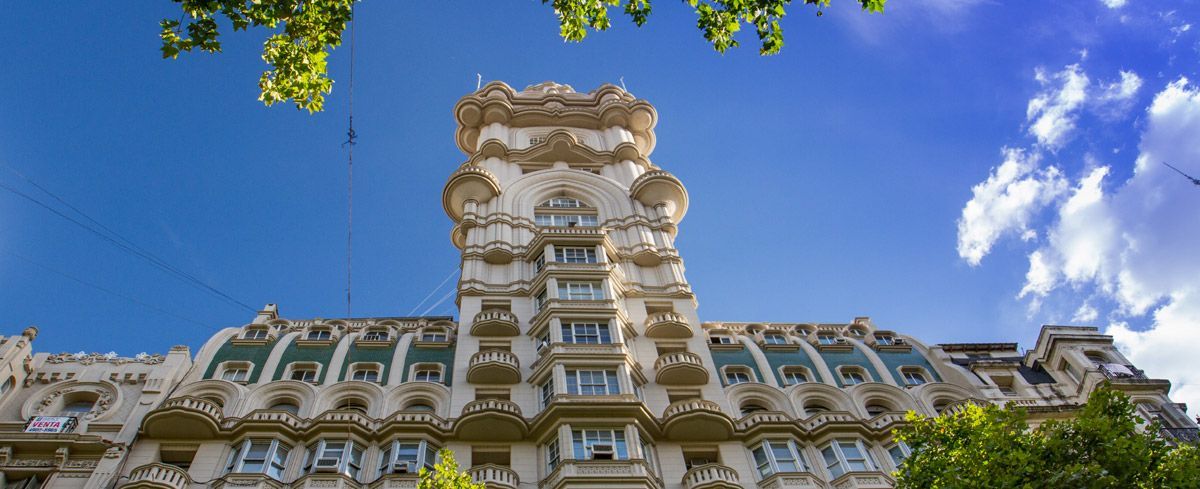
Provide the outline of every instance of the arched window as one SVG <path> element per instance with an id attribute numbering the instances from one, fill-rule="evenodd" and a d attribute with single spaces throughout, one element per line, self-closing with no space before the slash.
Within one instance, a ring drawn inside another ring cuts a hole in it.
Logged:
<path id="1" fill-rule="evenodd" d="M 598 216 L 593 208 L 578 199 L 566 197 L 555 197 L 542 202 L 535 210 L 534 216 L 536 225 L 541 226 L 566 227 L 593 227 L 598 226 Z"/>
<path id="2" fill-rule="evenodd" d="M 332 332 L 329 328 L 322 327 L 318 328 L 314 328 L 309 330 L 305 336 L 305 340 L 310 341 L 330 341 L 332 338 Z"/>
<path id="3" fill-rule="evenodd" d="M 733 385 L 743 383 L 755 382 L 756 379 L 753 373 L 748 367 L 742 366 L 727 366 L 723 368 L 723 377 L 726 385 Z"/>
<path id="4" fill-rule="evenodd" d="M 747 402 L 742 404 L 740 409 L 742 417 L 756 412 L 768 411 L 769 410 L 760 403 L 756 402 Z"/>
<path id="5" fill-rule="evenodd" d="M 433 402 L 427 400 L 421 399 L 410 402 L 402 409 L 406 411 L 427 412 L 434 412 L 436 409 Z"/>
<path id="6" fill-rule="evenodd" d="M 90 412 L 94 407 L 95 403 L 95 399 L 79 399 L 66 402 L 59 413 L 64 416 L 73 416 L 80 417 Z"/>
<path id="7" fill-rule="evenodd" d="M 387 328 L 378 327 L 374 327 L 364 331 L 360 339 L 364 341 L 383 342 L 389 341 L 390 335 Z"/>
<path id="8" fill-rule="evenodd" d="M 904 380 L 904 383 L 909 386 L 915 386 L 924 384 L 929 382 L 929 378 L 924 371 L 925 370 L 918 367 L 905 367 L 901 369 L 901 374 Z"/>
<path id="9" fill-rule="evenodd" d="M 314 383 L 318 383 L 321 365 L 313 362 L 296 362 L 288 365 L 288 372 L 285 378 L 301 382 Z"/>
<path id="10" fill-rule="evenodd" d="M 805 402 L 803 406 L 806 415 L 811 416 L 817 414 L 831 411 L 829 405 L 822 401 L 818 400 L 811 400 Z"/>
<path id="11" fill-rule="evenodd" d="M 299 404 L 294 400 L 286 398 L 282 398 L 274 401 L 268 408 L 268 410 L 287 412 L 294 415 L 298 415 L 299 411 Z"/>
<path id="12" fill-rule="evenodd" d="M 411 381 L 420 382 L 425 382 L 442 383 L 444 367 L 439 363 L 425 363 L 413 365 L 410 377 Z"/>
<path id="13" fill-rule="evenodd" d="M 583 208 L 588 206 L 578 199 L 566 197 L 554 197 L 543 202 L 539 205 L 540 207 L 563 208 Z"/>
<path id="14" fill-rule="evenodd" d="M 784 366 L 781 370 L 785 386 L 795 385 L 810 382 L 811 380 L 808 369 L 800 366 Z"/>
<path id="15" fill-rule="evenodd" d="M 366 401 L 356 397 L 349 397 L 341 401 L 336 405 L 335 409 L 353 411 L 366 415 L 368 411 L 368 407 Z"/>
<path id="16" fill-rule="evenodd" d="M 848 367 L 844 366 L 839 368 L 843 385 L 845 386 L 849 386 L 861 384 L 871 380 L 869 375 L 861 367 Z"/>
<path id="17" fill-rule="evenodd" d="M 869 417 L 877 416 L 886 412 L 897 411 L 891 404 L 880 400 L 872 400 L 867 402 L 865 409 Z"/>

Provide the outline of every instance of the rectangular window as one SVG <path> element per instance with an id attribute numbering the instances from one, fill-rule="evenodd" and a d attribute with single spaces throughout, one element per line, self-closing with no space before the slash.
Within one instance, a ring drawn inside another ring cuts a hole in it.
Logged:
<path id="1" fill-rule="evenodd" d="M 544 348 L 549 347 L 551 340 L 549 328 L 547 328 L 546 332 L 541 335 L 537 339 L 536 351 L 540 354 Z"/>
<path id="2" fill-rule="evenodd" d="M 727 336 L 714 335 L 709 338 L 711 344 L 724 345 L 733 344 L 733 339 Z"/>
<path id="3" fill-rule="evenodd" d="M 540 312 L 544 307 L 547 301 L 547 291 L 544 289 L 536 295 L 533 300 L 534 310 Z"/>
<path id="4" fill-rule="evenodd" d="M 542 409 L 546 409 L 552 401 L 555 394 L 553 377 L 539 386 L 541 407 Z"/>
<path id="5" fill-rule="evenodd" d="M 555 246 L 555 261 L 565 263 L 581 263 L 592 264 L 597 263 L 597 257 L 595 247 L 559 247 Z"/>
<path id="6" fill-rule="evenodd" d="M 894 338 L 889 335 L 878 335 L 875 338 L 878 345 L 885 346 L 889 346 L 895 344 Z"/>
<path id="7" fill-rule="evenodd" d="M 763 337 L 765 344 L 772 345 L 782 345 L 787 344 L 787 340 L 783 335 L 775 334 L 768 334 Z"/>
<path id="8" fill-rule="evenodd" d="M 620 393 L 618 381 L 615 370 L 567 370 L 567 393 L 573 395 L 615 395 Z"/>
<path id="9" fill-rule="evenodd" d="M 539 226 L 568 227 L 580 226 L 589 227 L 593 227 L 598 226 L 598 219 L 596 215 L 560 214 L 535 214 L 535 224 Z"/>
<path id="10" fill-rule="evenodd" d="M 558 439 L 554 439 L 546 445 L 546 454 L 547 474 L 551 473 L 556 469 L 560 462 L 560 451 Z"/>
<path id="11" fill-rule="evenodd" d="M 314 330 L 308 332 L 306 336 L 306 340 L 313 341 L 326 341 L 331 339 L 331 332 L 327 330 Z"/>
<path id="12" fill-rule="evenodd" d="M 898 442 L 888 448 L 888 452 L 896 468 L 899 468 L 903 463 L 911 454 L 910 448 L 903 442 Z"/>
<path id="13" fill-rule="evenodd" d="M 790 368 L 783 371 L 785 385 L 792 385 L 801 384 L 809 382 L 808 374 L 805 371 L 798 368 Z"/>
<path id="14" fill-rule="evenodd" d="M 289 377 L 292 380 L 311 383 L 316 382 L 317 378 L 317 372 L 315 369 L 305 368 L 294 368 Z"/>
<path id="15" fill-rule="evenodd" d="M 821 450 L 826 467 L 833 479 L 839 477 L 847 472 L 872 470 L 872 465 L 867 456 L 866 451 L 858 440 L 839 439 L 831 442 Z"/>
<path id="16" fill-rule="evenodd" d="M 379 376 L 378 370 L 374 369 L 356 369 L 352 375 L 352 380 L 370 382 L 378 382 Z"/>
<path id="17" fill-rule="evenodd" d="M 764 478 L 779 472 L 803 472 L 808 470 L 798 446 L 794 440 L 767 440 L 754 447 L 752 453 L 756 467 L 760 475 Z"/>
<path id="18" fill-rule="evenodd" d="M 837 337 L 830 335 L 818 335 L 818 341 L 820 345 L 832 345 L 837 344 Z"/>
<path id="19" fill-rule="evenodd" d="M 441 371 L 437 369 L 419 369 L 414 372 L 414 381 L 440 383 L 441 381 Z"/>
<path id="20" fill-rule="evenodd" d="M 245 382 L 248 380 L 249 370 L 248 368 L 240 367 L 229 367 L 224 370 L 222 374 L 222 379 L 233 382 Z"/>
<path id="21" fill-rule="evenodd" d="M 624 430 L 618 429 L 586 429 L 582 430 L 573 430 L 573 452 L 576 459 L 591 460 L 628 460 L 628 455 L 625 440 Z"/>
<path id="22" fill-rule="evenodd" d="M 865 377 L 860 371 L 856 370 L 846 370 L 842 372 L 843 383 L 848 386 L 860 384 L 866 382 Z"/>
<path id="23" fill-rule="evenodd" d="M 908 369 L 902 372 L 906 384 L 914 386 L 923 384 L 928 382 L 927 378 L 920 371 Z"/>
<path id="24" fill-rule="evenodd" d="M 605 297 L 600 282 L 564 282 L 559 282 L 559 298 L 566 300 L 603 300 Z"/>
<path id="25" fill-rule="evenodd" d="M 257 328 L 247 330 L 243 336 L 244 339 L 255 340 L 264 340 L 268 338 L 268 331 L 265 329 L 261 329 Z"/>
<path id="26" fill-rule="evenodd" d="M 421 341 L 424 342 L 428 342 L 439 343 L 448 341 L 448 336 L 446 333 L 438 332 L 427 332 L 422 334 Z"/>
<path id="27" fill-rule="evenodd" d="M 389 337 L 388 333 L 381 331 L 369 331 L 364 333 L 361 340 L 368 341 L 387 341 Z"/>
<path id="28" fill-rule="evenodd" d="M 726 385 L 731 385 L 751 382 L 750 373 L 741 369 L 727 369 L 725 375 Z"/>
<path id="29" fill-rule="evenodd" d="M 340 473 L 356 479 L 362 467 L 363 448 L 351 442 L 343 441 L 332 441 L 322 440 L 310 447 L 305 459 L 304 469 L 305 473 L 330 472 Z"/>
<path id="30" fill-rule="evenodd" d="M 384 446 L 379 467 L 379 475 L 390 474 L 417 474 L 420 468 L 432 469 L 437 460 L 435 459 L 439 448 L 427 442 L 422 440 L 398 440 Z"/>
<path id="31" fill-rule="evenodd" d="M 534 262 L 534 272 L 537 273 L 541 271 L 544 268 L 546 259 L 544 253 L 537 257 Z"/>
<path id="32" fill-rule="evenodd" d="M 562 325 L 561 330 L 563 338 L 563 342 L 577 344 L 611 344 L 612 340 L 608 323 L 568 323 Z"/>

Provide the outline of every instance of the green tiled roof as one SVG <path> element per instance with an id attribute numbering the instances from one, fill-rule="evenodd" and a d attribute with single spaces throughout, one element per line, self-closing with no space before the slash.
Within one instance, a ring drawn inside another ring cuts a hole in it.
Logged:
<path id="1" fill-rule="evenodd" d="M 243 361 L 250 362 L 255 366 L 250 382 L 257 382 L 262 375 L 262 370 L 275 344 L 273 341 L 263 345 L 236 345 L 232 342 L 237 336 L 231 336 L 216 353 L 207 368 L 203 378 L 216 378 L 216 369 L 219 364 L 229 361 Z"/>
<path id="2" fill-rule="evenodd" d="M 382 366 L 380 373 L 379 383 L 385 383 L 391 366 L 391 362 L 395 351 L 395 346 L 384 348 L 380 347 L 360 348 L 355 344 L 352 343 L 349 348 L 338 378 L 342 379 L 346 378 L 346 373 L 352 363 L 369 362 L 380 363 Z"/>
<path id="3" fill-rule="evenodd" d="M 319 383 L 323 382 L 325 377 L 329 375 L 328 367 L 336 349 L 338 343 L 318 346 L 299 346 L 293 341 L 284 352 L 271 380 L 281 380 L 289 364 L 295 362 L 312 362 L 322 365 L 321 374 L 315 382 Z"/>
<path id="4" fill-rule="evenodd" d="M 818 351 L 833 374 L 839 387 L 845 387 L 842 382 L 841 376 L 837 373 L 837 367 L 847 365 L 857 366 L 861 367 L 870 374 L 875 381 L 881 381 L 881 376 L 871 363 L 865 354 L 857 348 L 853 348 L 849 351 L 834 351 L 824 350 Z"/>
<path id="5" fill-rule="evenodd" d="M 402 382 L 409 381 L 408 377 L 411 366 L 418 363 L 442 363 L 445 367 L 443 381 L 447 386 L 451 386 L 454 364 L 455 349 L 458 343 L 451 344 L 449 347 L 439 348 L 417 347 L 415 342 L 412 342 L 405 356 L 405 362 L 402 373 Z"/>
<path id="6" fill-rule="evenodd" d="M 749 367 L 760 381 L 765 380 L 764 374 L 760 371 L 751 353 L 744 348 L 735 350 L 711 350 L 710 352 L 718 371 L 725 366 L 730 365 L 736 365 Z"/>

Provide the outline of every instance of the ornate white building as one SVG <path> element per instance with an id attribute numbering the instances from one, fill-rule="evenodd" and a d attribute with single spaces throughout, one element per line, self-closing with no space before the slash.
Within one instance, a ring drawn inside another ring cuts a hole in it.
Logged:
<path id="1" fill-rule="evenodd" d="M 498 489 L 633 488 L 672 489 L 749 488 L 886 488 L 908 449 L 891 437 L 908 410 L 934 416 L 968 402 L 1016 403 L 1029 409 L 1035 421 L 1070 415 L 1106 379 L 1135 398 L 1145 418 L 1163 422 L 1165 437 L 1195 439 L 1197 426 L 1167 397 L 1169 382 L 1144 378 L 1094 327 L 1045 326 L 1034 348 L 1022 354 L 1012 343 L 930 345 L 862 318 L 839 324 L 702 322 L 674 240 L 689 204 L 682 182 L 650 161 L 657 115 L 651 105 L 610 84 L 586 94 L 549 82 L 518 90 L 492 82 L 456 104 L 456 142 L 467 158 L 444 186 L 443 207 L 454 223 L 450 241 L 463 252 L 457 316 L 287 320 L 270 304 L 246 325 L 220 331 L 203 346 L 186 376 L 173 366 L 168 398 L 145 384 L 138 407 L 104 443 L 128 452 L 105 480 L 122 488 L 416 488 L 416 471 L 433 463 L 438 448 L 449 448 L 476 479 Z M 18 427 L 33 414 L 70 414 L 48 391 L 0 398 L 10 433 L 0 433 L 0 461 L 31 443 Z M 29 342 L 13 357 L 1 357 L 11 371 Z M 53 438 L 63 447 L 78 431 Z M 106 381 L 125 388 L 123 373 Z M 77 361 L 54 366 L 88 369 Z M 32 369 L 14 377 L 22 386 Z"/>

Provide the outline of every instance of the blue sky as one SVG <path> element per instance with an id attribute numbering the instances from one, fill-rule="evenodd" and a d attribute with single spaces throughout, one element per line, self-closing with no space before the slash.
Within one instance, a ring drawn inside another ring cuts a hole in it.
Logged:
<path id="1" fill-rule="evenodd" d="M 1197 189 L 1150 161 L 1162 157 L 1200 174 L 1200 73 L 1197 2 L 1089 0 L 1074 2 L 892 1 L 885 15 L 864 15 L 846 0 L 820 18 L 798 4 L 784 23 L 786 45 L 781 56 L 759 58 L 751 31 L 740 37 L 744 46 L 721 56 L 707 46 L 683 2 L 659 2 L 649 24 L 638 30 L 619 17 L 613 29 L 576 44 L 561 41 L 552 12 L 536 0 L 409 3 L 369 0 L 358 6 L 356 96 L 354 315 L 407 315 L 459 263 L 438 196 L 448 173 L 465 159 L 453 145 L 452 105 L 475 87 L 476 73 L 517 87 L 552 79 L 585 91 L 624 78 L 629 90 L 659 109 L 655 163 L 677 174 L 688 188 L 692 203 L 678 239 L 704 320 L 834 322 L 869 315 L 879 326 L 909 332 L 929 342 L 1016 341 L 1030 347 L 1043 323 L 1094 324 L 1117 335 L 1123 349 L 1152 374 L 1171 377 L 1192 404 L 1200 403 L 1200 383 L 1183 349 L 1162 348 L 1200 339 L 1200 265 L 1187 252 L 1200 240 Z M 226 33 L 223 54 L 159 58 L 157 20 L 178 15 L 171 1 L 7 3 L 0 11 L 0 160 L 158 256 L 253 307 L 275 301 L 286 317 L 334 317 L 344 315 L 346 79 L 348 48 L 333 53 L 334 92 L 319 116 L 256 102 L 262 34 Z M 36 323 L 39 351 L 164 351 L 175 343 L 196 347 L 218 328 L 246 323 L 252 313 L 194 289 L 10 192 L 0 192 L 0 324 L 9 335 Z M 0 183 L 49 200 L 9 169 L 0 167 Z M 428 313 L 452 314 L 449 300 Z M 112 292 L 80 284 L 48 267 Z"/>

